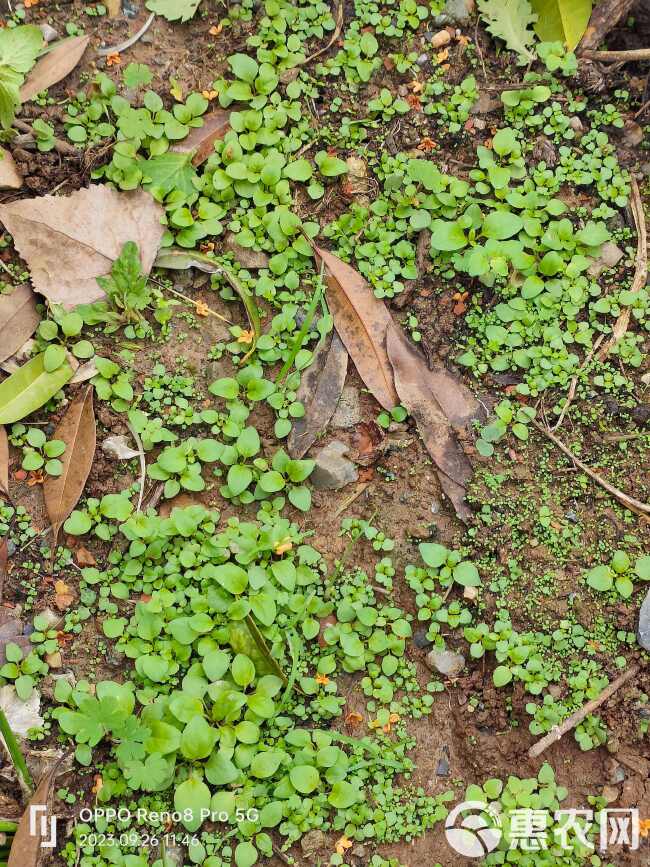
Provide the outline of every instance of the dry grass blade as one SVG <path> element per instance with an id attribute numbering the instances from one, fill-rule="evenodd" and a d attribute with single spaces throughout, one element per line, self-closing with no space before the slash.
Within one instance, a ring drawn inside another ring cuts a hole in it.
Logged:
<path id="1" fill-rule="evenodd" d="M 452 503 L 459 518 L 465 522 L 473 515 L 464 500 L 467 484 L 472 476 L 472 466 L 455 436 L 451 419 L 466 423 L 478 413 L 478 404 L 474 407 L 460 384 L 456 383 L 459 403 L 456 409 L 453 404 L 453 395 L 446 387 L 443 391 L 445 407 L 435 393 L 436 385 L 424 359 L 411 344 L 399 328 L 393 326 L 388 329 L 386 344 L 388 355 L 394 372 L 396 389 L 400 400 L 414 419 L 426 448 L 435 463 L 442 489 Z M 474 409 L 468 417 L 469 408 Z"/>
<path id="2" fill-rule="evenodd" d="M 572 460 L 574 464 L 619 501 L 624 506 L 634 512 L 645 515 L 650 515 L 650 505 L 636 499 L 625 493 L 608 482 L 574 455 L 566 445 L 548 429 L 533 419 L 532 424 L 543 434 L 547 437 L 566 455 Z"/>
<path id="3" fill-rule="evenodd" d="M 41 318 L 36 309 L 36 299 L 33 291 L 27 283 L 19 286 L 9 295 L 0 295 L 0 362 L 12 356 L 31 337 L 38 325 Z"/>
<path id="4" fill-rule="evenodd" d="M 336 329 L 353 361 L 362 380 L 383 408 L 390 410 L 399 402 L 393 379 L 393 372 L 385 346 L 387 329 L 392 325 L 392 320 L 386 307 L 374 294 L 371 288 L 359 273 L 330 252 L 315 246 L 314 251 L 317 258 L 325 267 L 325 278 L 328 289 L 327 298 Z"/>
<path id="5" fill-rule="evenodd" d="M 21 101 L 25 102 L 30 100 L 39 93 L 47 89 L 62 80 L 76 67 L 84 53 L 90 41 L 90 36 L 79 36 L 61 41 L 44 55 L 34 66 L 20 90 Z"/>
<path id="6" fill-rule="evenodd" d="M 0 424 L 0 496 L 10 500 L 9 487 L 9 452 L 8 439 L 5 427 Z"/>
<path id="7" fill-rule="evenodd" d="M 637 247 L 634 278 L 629 291 L 637 294 L 646 284 L 648 273 L 647 246 L 647 233 L 644 209 L 638 185 L 636 180 L 632 175 L 631 180 L 631 207 L 637 232 Z M 598 357 L 601 362 L 620 341 L 628 329 L 632 309 L 627 305 L 620 313 L 614 325 L 611 338 L 599 353 Z"/>
<path id="8" fill-rule="evenodd" d="M 52 528 L 54 540 L 56 540 L 60 528 L 79 500 L 91 468 L 96 446 L 96 428 L 93 404 L 93 387 L 89 386 L 81 396 L 71 405 L 54 433 L 53 438 L 66 442 L 66 449 L 62 456 L 63 470 L 59 477 L 47 477 L 43 486 L 45 503 Z"/>
<path id="9" fill-rule="evenodd" d="M 45 822 L 41 825 L 38 816 L 35 824 L 32 816 L 31 805 L 41 805 L 50 806 L 53 787 L 61 760 L 61 758 L 41 780 L 32 797 L 30 803 L 21 818 L 13 840 L 7 867 L 37 867 L 45 850 L 42 845 L 44 841 L 41 834 L 44 825 L 49 828 L 49 823 Z"/>
<path id="10" fill-rule="evenodd" d="M 296 399 L 305 405 L 305 416 L 295 420 L 287 442 L 287 449 L 292 458 L 301 459 L 331 419 L 340 398 L 345 381 L 348 361 L 348 354 L 336 331 L 332 331 L 316 348 L 311 365 L 303 373 Z"/>
<path id="11" fill-rule="evenodd" d="M 593 347 L 585 358 L 578 372 L 572 377 L 567 395 L 567 397 L 557 421 L 552 431 L 558 430 L 561 425 L 575 395 L 576 389 L 580 374 L 589 364 L 602 343 L 604 336 L 601 334 L 594 343 Z"/>

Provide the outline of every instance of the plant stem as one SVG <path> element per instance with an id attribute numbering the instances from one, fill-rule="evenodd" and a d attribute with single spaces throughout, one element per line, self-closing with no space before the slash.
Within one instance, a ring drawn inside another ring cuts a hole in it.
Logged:
<path id="1" fill-rule="evenodd" d="M 17 739 L 11 728 L 4 712 L 0 708 L 0 733 L 3 739 L 19 778 L 22 787 L 27 789 L 32 793 L 34 789 L 34 784 Z"/>

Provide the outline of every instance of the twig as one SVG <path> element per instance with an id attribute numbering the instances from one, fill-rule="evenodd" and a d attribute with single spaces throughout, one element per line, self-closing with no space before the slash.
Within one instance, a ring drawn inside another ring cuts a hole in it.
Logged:
<path id="1" fill-rule="evenodd" d="M 628 509 L 641 514 L 650 515 L 650 505 L 646 504 L 627 494 L 609 483 L 574 455 L 566 445 L 548 429 L 533 419 L 532 422 L 533 426 L 552 441 L 560 450 L 572 460 L 574 464 L 589 476 L 593 480 L 607 491 Z"/>
<path id="2" fill-rule="evenodd" d="M 558 420 L 552 430 L 554 431 L 558 430 L 562 423 L 571 403 L 574 398 L 580 373 L 585 369 L 592 359 L 595 353 L 600 346 L 604 338 L 602 333 L 597 339 L 582 364 L 577 373 L 572 377 L 566 400 L 559 416 Z"/>
<path id="3" fill-rule="evenodd" d="M 231 325 L 233 324 L 231 320 L 213 310 L 202 302 L 197 301 L 187 296 L 171 287 L 167 286 L 154 278 L 149 277 L 149 280 L 157 285 L 165 291 L 167 291 L 179 297 L 186 302 L 194 306 L 196 310 L 199 306 L 209 314 Z"/>
<path id="4" fill-rule="evenodd" d="M 100 56 L 106 56 L 112 54 L 118 54 L 124 52 L 139 40 L 147 31 L 151 25 L 155 17 L 155 13 L 152 13 L 141 28 L 141 29 L 132 36 L 123 42 L 117 45 L 98 49 L 97 52 Z"/>
<path id="5" fill-rule="evenodd" d="M 609 63 L 610 62 L 621 62 L 623 63 L 637 61 L 650 60 L 650 47 L 644 49 L 640 49 L 613 51 L 598 51 L 590 50 L 582 51 L 579 56 L 585 59 Z"/>
<path id="6" fill-rule="evenodd" d="M 127 426 L 135 441 L 138 449 L 139 455 L 141 475 L 140 480 L 140 490 L 136 512 L 140 512 L 143 500 L 146 475 L 146 464 L 143 445 L 142 441 L 138 433 L 128 420 L 127 422 Z"/>
<path id="7" fill-rule="evenodd" d="M 637 293 L 645 286 L 648 274 L 647 247 L 647 236 L 645 215 L 638 185 L 635 178 L 631 176 L 631 207 L 637 232 L 637 247 L 634 278 L 630 289 L 630 293 Z M 631 310 L 629 305 L 622 309 L 614 325 L 611 338 L 601 350 L 598 356 L 599 360 L 604 360 L 612 349 L 618 344 L 625 334 L 629 325 Z"/>
<path id="8" fill-rule="evenodd" d="M 340 35 L 343 27 L 344 19 L 344 3 L 342 1 L 338 3 L 336 18 L 336 25 L 331 37 L 326 45 L 305 59 L 300 65 L 304 65 L 311 62 L 322 54 L 329 50 L 336 41 Z"/>
<path id="9" fill-rule="evenodd" d="M 53 138 L 54 145 L 54 149 L 60 154 L 68 156 L 74 156 L 78 158 L 81 156 L 81 151 L 64 141 L 57 138 Z M 34 132 L 31 125 L 25 121 L 18 119 L 14 119 L 13 124 L 15 127 L 24 132 L 33 135 Z"/>
<path id="10" fill-rule="evenodd" d="M 583 719 L 611 697 L 616 691 L 639 672 L 639 666 L 634 664 L 605 688 L 597 698 L 588 702 L 570 716 L 560 725 L 555 727 L 529 749 L 528 754 L 529 758 L 535 758 L 542 754 L 549 746 L 560 740 L 562 736 L 580 723 Z"/>
<path id="11" fill-rule="evenodd" d="M 616 25 L 621 18 L 627 14 L 636 0 L 599 0 L 594 6 L 588 25 L 579 45 L 580 50 L 596 49 L 606 36 Z"/>
<path id="12" fill-rule="evenodd" d="M 373 483 L 373 479 L 368 481 L 363 482 L 355 492 L 344 500 L 343 502 L 334 513 L 333 518 L 337 518 Z"/>

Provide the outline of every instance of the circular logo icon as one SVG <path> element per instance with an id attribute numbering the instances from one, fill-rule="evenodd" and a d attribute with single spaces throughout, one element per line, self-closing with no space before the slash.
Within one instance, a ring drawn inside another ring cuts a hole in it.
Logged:
<path id="1" fill-rule="evenodd" d="M 495 850 L 501 840 L 502 832 L 500 828 L 501 823 L 499 815 L 492 807 L 481 801 L 467 801 L 458 805 L 448 814 L 445 824 L 445 834 L 450 847 L 463 856 L 470 858 L 480 858 Z"/>

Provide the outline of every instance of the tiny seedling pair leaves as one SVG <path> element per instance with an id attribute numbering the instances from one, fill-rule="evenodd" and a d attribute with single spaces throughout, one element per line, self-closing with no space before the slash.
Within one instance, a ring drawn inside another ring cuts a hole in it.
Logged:
<path id="1" fill-rule="evenodd" d="M 143 273 L 148 274 L 158 251 L 164 230 L 161 219 L 165 211 L 149 194 L 141 190 L 130 192 L 118 192 L 104 185 L 94 185 L 67 196 L 47 196 L 20 200 L 0 207 L 0 219 L 13 238 L 16 249 L 28 264 L 34 289 L 52 302 L 60 304 L 67 309 L 102 299 L 104 295 L 95 278 L 108 274 L 127 240 L 135 242 L 139 248 Z"/>
<path id="2" fill-rule="evenodd" d="M 21 420 L 45 404 L 72 378 L 74 371 L 67 358 L 63 362 L 56 370 L 50 371 L 45 369 L 45 353 L 41 353 L 30 360 L 0 384 L 0 424 L 5 425 Z"/>
<path id="3" fill-rule="evenodd" d="M 33 291 L 27 283 L 19 286 L 9 295 L 0 295 L 0 363 L 10 357 L 32 336 L 40 321 L 40 317 L 36 309 L 36 299 Z"/>
<path id="4" fill-rule="evenodd" d="M 55 540 L 62 524 L 70 514 L 80 498 L 92 465 L 96 447 L 96 426 L 93 405 L 93 387 L 89 386 L 70 406 L 54 433 L 53 438 L 67 443 L 62 457 L 63 469 L 58 477 L 47 477 L 43 486 L 45 503 Z"/>

